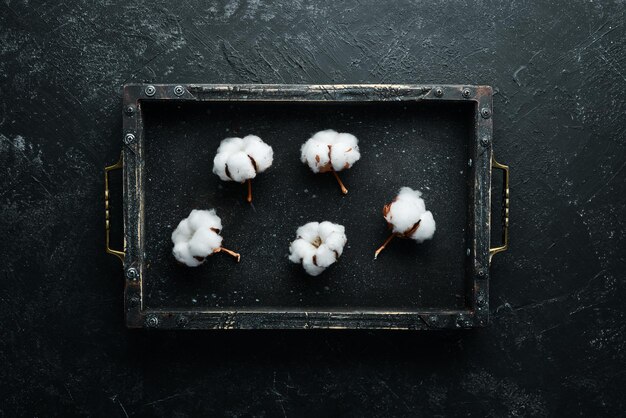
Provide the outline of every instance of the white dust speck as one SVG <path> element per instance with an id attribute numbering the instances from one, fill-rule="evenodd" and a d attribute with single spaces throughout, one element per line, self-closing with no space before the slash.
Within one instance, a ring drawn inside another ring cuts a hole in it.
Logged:
<path id="1" fill-rule="evenodd" d="M 20 151 L 24 151 L 26 146 L 26 144 L 25 140 L 22 136 L 18 135 L 17 135 L 14 140 L 14 144 L 16 148 Z"/>
<path id="2" fill-rule="evenodd" d="M 239 2 L 236 0 L 231 0 L 231 1 L 227 3 L 224 7 L 224 15 L 227 19 L 231 17 L 236 11 L 239 7 Z"/>

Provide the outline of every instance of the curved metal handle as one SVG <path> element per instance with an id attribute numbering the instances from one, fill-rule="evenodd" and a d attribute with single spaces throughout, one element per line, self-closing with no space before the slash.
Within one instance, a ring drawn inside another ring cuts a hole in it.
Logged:
<path id="1" fill-rule="evenodd" d="M 116 256 L 124 263 L 125 256 L 125 252 L 116 250 L 110 248 L 110 222 L 109 199 L 109 172 L 113 170 L 120 169 L 123 167 L 123 157 L 121 154 L 117 163 L 113 165 L 105 167 L 105 211 L 106 233 L 106 253 L 112 254 Z"/>
<path id="2" fill-rule="evenodd" d="M 503 196 L 502 208 L 503 214 L 503 225 L 502 229 L 503 239 L 503 243 L 500 247 L 489 248 L 489 258 L 490 262 L 494 254 L 507 250 L 509 246 L 509 232 L 508 234 L 509 226 L 509 167 L 506 165 L 498 163 L 492 156 L 492 168 L 502 169 L 504 173 Z"/>

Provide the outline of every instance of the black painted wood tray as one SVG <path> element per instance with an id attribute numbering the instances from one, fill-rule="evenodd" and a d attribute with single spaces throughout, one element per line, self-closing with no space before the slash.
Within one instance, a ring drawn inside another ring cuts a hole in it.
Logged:
<path id="1" fill-rule="evenodd" d="M 123 152 L 118 164 L 106 168 L 107 252 L 117 255 L 124 264 L 126 322 L 129 327 L 204 329 L 244 328 L 249 329 L 334 328 L 411 329 L 470 328 L 488 324 L 489 263 L 493 254 L 508 248 L 508 167 L 496 163 L 492 154 L 492 89 L 486 86 L 352 85 L 133 85 L 123 86 Z M 171 231 L 193 209 L 216 209 L 223 222 L 224 245 L 243 254 L 239 264 L 229 257 L 213 256 L 198 268 L 180 266 L 171 255 Z M 212 162 L 219 142 L 226 137 L 255 134 L 274 147 L 274 165 L 254 180 L 254 203 L 245 202 L 245 187 L 237 183 L 220 181 L 212 172 Z M 327 220 L 345 225 L 348 242 L 340 261 L 317 277 L 308 277 L 300 266 L 288 262 L 288 249 L 298 226 L 310 221 Z M 433 240 L 420 245 L 410 240 L 396 240 L 374 261 L 374 251 L 389 234 L 381 211 L 403 185 L 421 190 L 428 209 L 432 211 L 438 226 Z M 357 135 L 362 157 L 352 168 L 340 174 L 350 193 L 342 195 L 331 175 L 314 174 L 299 160 L 300 146 L 314 133 L 327 128 Z M 110 249 L 109 229 L 120 224 L 109 206 L 109 172 L 123 167 L 123 251 Z M 490 249 L 492 167 L 504 169 L 502 243 Z"/>

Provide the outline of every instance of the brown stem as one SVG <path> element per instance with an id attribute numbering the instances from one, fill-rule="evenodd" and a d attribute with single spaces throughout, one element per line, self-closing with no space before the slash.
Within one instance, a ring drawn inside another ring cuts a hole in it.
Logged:
<path id="1" fill-rule="evenodd" d="M 248 189 L 247 202 L 250 203 L 252 202 L 252 188 L 251 179 L 248 179 L 247 181 Z"/>
<path id="2" fill-rule="evenodd" d="M 235 258 L 236 258 L 236 261 L 239 262 L 241 257 L 240 254 L 228 249 L 223 247 L 220 247 L 214 250 L 214 253 L 223 252 L 224 252 L 230 255 Z"/>
<path id="3" fill-rule="evenodd" d="M 376 250 L 374 259 L 375 258 L 376 259 L 380 252 L 384 250 L 391 240 L 396 236 L 395 234 L 391 234 L 380 247 Z"/>
<path id="4" fill-rule="evenodd" d="M 332 173 L 337 181 L 341 189 L 341 191 L 344 195 L 348 193 L 348 191 L 342 182 L 337 173 L 334 169 L 331 169 Z"/>

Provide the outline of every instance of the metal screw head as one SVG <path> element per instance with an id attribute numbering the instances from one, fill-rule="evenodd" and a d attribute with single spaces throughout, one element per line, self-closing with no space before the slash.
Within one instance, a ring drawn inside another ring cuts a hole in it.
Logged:
<path id="1" fill-rule="evenodd" d="M 465 88 L 466 89 L 463 89 L 462 93 L 462 97 L 467 98 L 469 98 L 471 93 L 469 89 Z"/>
<path id="2" fill-rule="evenodd" d="M 146 326 L 149 327 L 153 328 L 158 326 L 159 324 L 159 320 L 156 316 L 152 315 L 151 315 L 147 317 L 145 321 Z"/>
<path id="3" fill-rule="evenodd" d="M 478 296 L 477 301 L 478 306 L 481 307 L 485 306 L 486 301 L 484 295 L 482 295 L 482 294 Z"/>
<path id="4" fill-rule="evenodd" d="M 131 116 L 133 115 L 135 111 L 135 107 L 132 105 L 128 105 L 125 109 L 125 113 L 129 116 Z"/>
<path id="5" fill-rule="evenodd" d="M 126 277 L 131 280 L 136 280 L 139 276 L 139 274 L 136 268 L 130 267 L 132 268 L 127 269 L 126 273 Z"/>
<path id="6" fill-rule="evenodd" d="M 478 271 L 478 276 L 482 278 L 485 276 L 485 271 L 481 269 L 479 270 Z"/>
<path id="7" fill-rule="evenodd" d="M 443 95 L 443 89 L 441 87 L 437 87 L 434 89 L 434 93 L 436 97 L 442 97 Z"/>
<path id="8" fill-rule="evenodd" d="M 183 95 L 184 91 L 185 91 L 183 87 L 180 85 L 176 86 L 175 86 L 174 90 L 174 94 L 177 96 L 179 96 Z"/>
<path id="9" fill-rule="evenodd" d="M 184 327 L 189 323 L 189 319 L 185 316 L 183 315 L 179 315 L 176 320 L 176 324 L 180 327 Z"/>
<path id="10" fill-rule="evenodd" d="M 485 147 L 487 147 L 488 146 L 490 141 L 488 137 L 487 136 L 483 136 L 480 141 L 482 146 Z"/>
<path id="11" fill-rule="evenodd" d="M 123 142 L 125 143 L 123 144 L 129 145 L 135 142 L 135 138 L 134 134 L 130 133 L 127 133 L 124 137 Z"/>
<path id="12" fill-rule="evenodd" d="M 150 97 L 154 95 L 156 91 L 155 87 L 151 85 L 150 85 L 145 88 L 145 94 Z"/>
<path id="13" fill-rule="evenodd" d="M 129 301 L 129 305 L 132 307 L 136 307 L 139 303 L 139 298 L 136 296 L 132 296 Z"/>
<path id="14" fill-rule="evenodd" d="M 488 108 L 485 108 L 481 109 L 481 116 L 486 119 L 487 119 L 491 117 L 491 110 Z"/>

